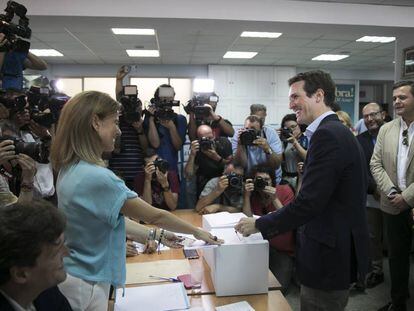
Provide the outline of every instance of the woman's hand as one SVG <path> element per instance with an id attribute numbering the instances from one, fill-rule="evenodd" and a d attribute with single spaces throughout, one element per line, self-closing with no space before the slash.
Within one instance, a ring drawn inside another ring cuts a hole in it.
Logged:
<path id="1" fill-rule="evenodd" d="M 154 172 L 156 171 L 156 169 L 153 163 L 153 161 L 152 161 L 150 162 L 149 162 L 145 165 L 144 169 L 145 173 L 145 178 L 149 180 L 151 180 Z"/>
<path id="2" fill-rule="evenodd" d="M 205 241 L 206 242 L 210 244 L 217 245 L 223 244 L 224 242 L 224 240 L 216 238 L 218 237 L 216 236 L 214 236 L 210 233 L 206 231 L 201 229 L 202 228 L 197 228 L 196 232 L 193 234 L 196 239 Z"/>
<path id="3" fill-rule="evenodd" d="M 164 229 L 162 239 L 161 238 L 161 243 L 171 248 L 181 248 L 184 246 L 180 243 L 185 239 L 182 237 L 178 236 L 171 232 Z"/>
<path id="4" fill-rule="evenodd" d="M 126 245 L 126 257 L 132 257 L 138 255 L 138 252 L 133 243 L 133 241 L 129 240 L 127 240 Z"/>

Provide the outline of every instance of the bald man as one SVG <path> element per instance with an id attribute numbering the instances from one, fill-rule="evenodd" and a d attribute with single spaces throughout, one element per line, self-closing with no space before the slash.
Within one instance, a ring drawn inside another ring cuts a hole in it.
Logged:
<path id="1" fill-rule="evenodd" d="M 384 123 L 384 114 L 380 105 L 374 102 L 364 105 L 362 112 L 364 123 L 367 128 L 367 131 L 362 133 L 357 136 L 357 139 L 361 146 L 364 152 L 369 179 L 367 197 L 367 217 L 370 240 L 370 254 L 372 271 L 368 276 L 366 282 L 367 288 L 373 288 L 384 281 L 383 266 L 383 257 L 382 253 L 383 247 L 382 241 L 383 223 L 383 217 L 380 209 L 379 194 L 376 183 L 370 171 L 369 163 L 372 156 L 378 133 L 380 128 Z"/>

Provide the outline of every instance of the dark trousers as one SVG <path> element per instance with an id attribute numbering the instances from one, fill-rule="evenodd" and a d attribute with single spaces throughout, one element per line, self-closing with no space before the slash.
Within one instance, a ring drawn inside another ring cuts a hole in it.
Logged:
<path id="1" fill-rule="evenodd" d="M 344 311 L 348 301 L 349 294 L 349 290 L 321 290 L 308 287 L 301 285 L 300 300 L 301 307 L 300 311 Z"/>
<path id="2" fill-rule="evenodd" d="M 392 302 L 396 307 L 406 305 L 406 301 L 409 297 L 409 281 L 410 259 L 410 254 L 412 235 L 412 226 L 413 222 L 412 218 L 411 209 L 409 209 L 397 215 L 393 215 L 383 212 L 384 222 L 387 239 L 389 258 L 389 265 L 391 281 L 391 296 Z"/>
<path id="3" fill-rule="evenodd" d="M 383 212 L 379 208 L 375 208 L 367 207 L 367 217 L 369 233 L 370 243 L 370 253 L 372 269 L 372 272 L 379 274 L 383 273 L 383 220 Z"/>
<path id="4" fill-rule="evenodd" d="M 269 267 L 272 272 L 276 278 L 282 286 L 282 290 L 281 291 L 283 295 L 287 294 L 290 286 L 293 275 L 294 267 L 294 258 L 285 252 L 281 252 L 272 247 L 269 247 Z"/>

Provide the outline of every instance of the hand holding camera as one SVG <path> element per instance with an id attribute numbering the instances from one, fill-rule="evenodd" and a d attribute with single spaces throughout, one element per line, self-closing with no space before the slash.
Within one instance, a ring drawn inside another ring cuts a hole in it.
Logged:
<path id="1" fill-rule="evenodd" d="M 116 73 L 116 78 L 117 80 L 121 80 L 129 73 L 128 66 L 124 65 L 125 66 L 121 66 L 118 70 L 117 75 Z"/>
<path id="2" fill-rule="evenodd" d="M 246 179 L 245 188 L 244 186 L 245 193 L 244 191 L 245 196 L 246 196 L 250 197 L 251 193 L 255 190 L 255 185 L 254 187 L 253 179 Z"/>
<path id="3" fill-rule="evenodd" d="M 9 161 L 17 158 L 18 157 L 15 153 L 15 149 L 14 142 L 11 140 L 5 140 L 1 142 L 0 143 L 0 165 L 1 165 Z"/>
<path id="4" fill-rule="evenodd" d="M 155 171 L 157 181 L 158 181 L 162 188 L 167 188 L 169 187 L 168 176 L 168 172 L 164 172 L 164 173 L 157 169 L 156 172 Z"/>
<path id="5" fill-rule="evenodd" d="M 228 175 L 224 175 L 220 177 L 216 189 L 220 194 L 224 192 L 229 185 Z"/>
<path id="6" fill-rule="evenodd" d="M 266 152 L 267 151 L 271 148 L 270 147 L 266 139 L 262 137 L 260 137 L 256 139 L 253 142 L 253 144 L 257 146 L 262 149 L 262 150 Z"/>
<path id="7" fill-rule="evenodd" d="M 190 153 L 190 155 L 195 156 L 200 149 L 199 141 L 197 140 L 195 140 L 191 142 Z"/>
<path id="8" fill-rule="evenodd" d="M 153 162 L 149 162 L 145 165 L 144 169 L 145 173 L 145 179 L 147 180 L 151 180 L 153 175 L 154 172 L 155 174 L 156 169 Z"/>

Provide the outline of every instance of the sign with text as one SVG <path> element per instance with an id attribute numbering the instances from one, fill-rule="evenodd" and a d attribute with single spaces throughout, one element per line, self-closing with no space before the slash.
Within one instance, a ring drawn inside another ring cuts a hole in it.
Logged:
<path id="1" fill-rule="evenodd" d="M 336 84 L 336 103 L 340 106 L 341 110 L 347 112 L 351 118 L 354 125 L 355 121 L 354 111 L 355 101 L 355 85 L 351 84 Z"/>

